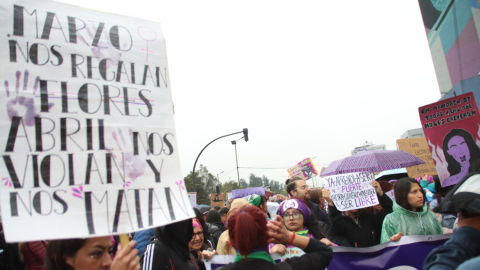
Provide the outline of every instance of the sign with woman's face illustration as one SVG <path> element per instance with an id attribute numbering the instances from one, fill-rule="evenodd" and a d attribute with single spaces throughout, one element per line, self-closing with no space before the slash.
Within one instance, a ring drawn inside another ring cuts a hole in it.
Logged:
<path id="1" fill-rule="evenodd" d="M 472 93 L 466 94 L 447 99 L 428 105 L 419 108 L 420 117 L 423 129 L 441 182 L 443 187 L 457 184 L 466 174 L 472 171 L 480 169 L 480 149 L 477 143 L 480 139 L 478 134 L 480 134 L 480 118 L 477 105 Z"/>

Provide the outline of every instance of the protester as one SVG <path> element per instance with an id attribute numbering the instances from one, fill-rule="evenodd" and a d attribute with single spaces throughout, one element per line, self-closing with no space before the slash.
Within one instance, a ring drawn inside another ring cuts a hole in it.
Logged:
<path id="1" fill-rule="evenodd" d="M 437 212 L 453 214 L 458 214 L 458 228 L 449 240 L 444 245 L 432 250 L 425 260 L 424 265 L 424 270 L 434 270 L 443 269 L 441 270 L 454 269 L 465 270 L 478 269 L 480 264 L 480 209 L 479 205 L 480 199 L 480 172 L 469 174 L 462 179 L 445 198 L 435 210 Z"/>
<path id="2" fill-rule="evenodd" d="M 81 270 L 85 269 L 92 270 L 102 269 L 121 270 L 140 270 L 139 257 L 137 256 L 138 250 L 134 249 L 135 241 L 129 242 L 125 247 L 118 251 L 113 262 L 109 254 L 112 252 L 110 237 L 98 237 L 83 239 L 69 239 L 48 241 L 45 259 L 45 270 Z"/>
<path id="3" fill-rule="evenodd" d="M 203 208 L 199 209 L 202 215 L 203 220 L 206 222 L 206 217 L 208 213 L 210 210 L 210 208 L 208 207 L 201 207 Z"/>
<path id="4" fill-rule="evenodd" d="M 0 232 L 0 250 L 2 250 L 2 253 L 0 253 L 0 269 L 11 270 L 25 269 L 25 264 L 20 258 L 19 243 L 6 243 L 3 228 Z M 0 226 L 1 228 L 1 221 Z"/>
<path id="5" fill-rule="evenodd" d="M 222 233 L 219 239 L 216 250 L 219 255 L 234 255 L 237 253 L 236 252 L 233 247 L 229 244 L 229 239 L 228 224 L 227 226 L 227 230 Z M 228 218 L 231 214 L 234 211 L 242 206 L 246 205 L 250 205 L 248 201 L 242 198 L 240 198 L 232 201 L 231 207 L 228 213 L 227 214 L 227 224 L 228 222 Z"/>
<path id="6" fill-rule="evenodd" d="M 220 206 L 213 206 L 211 210 L 214 210 L 218 212 L 220 210 Z"/>
<path id="7" fill-rule="evenodd" d="M 284 225 L 282 218 L 278 216 L 279 221 L 269 221 L 268 225 L 263 213 L 258 208 L 247 205 L 241 207 L 230 215 L 228 221 L 228 229 L 230 240 L 232 245 L 238 252 L 234 262 L 223 267 L 222 270 L 239 269 L 247 269 L 252 270 L 259 269 L 263 270 L 274 269 L 325 269 L 328 265 L 333 256 L 332 249 L 323 243 L 309 237 L 295 234 L 295 232 L 288 231 Z M 268 252 L 268 242 L 279 244 L 282 243 L 295 246 L 301 248 L 306 254 L 300 257 L 296 257 L 287 259 L 283 262 L 276 264 Z"/>
<path id="8" fill-rule="evenodd" d="M 226 229 L 221 221 L 221 219 L 220 215 L 217 211 L 213 210 L 214 211 L 210 211 L 207 215 L 207 225 L 206 238 L 208 242 L 209 240 L 210 246 L 214 249 L 216 249 L 218 241 L 220 236 Z"/>
<path id="9" fill-rule="evenodd" d="M 221 219 L 222 224 L 224 224 L 224 226 L 227 220 L 227 214 L 229 210 L 229 208 L 227 207 L 222 207 L 219 212 Z"/>
<path id="10" fill-rule="evenodd" d="M 191 253 L 197 260 L 199 265 L 200 269 L 206 269 L 203 259 L 207 260 L 211 259 L 214 255 L 216 253 L 208 250 L 209 246 L 204 243 L 204 232 L 202 227 L 198 219 L 192 219 L 193 231 L 193 236 L 188 245 Z M 210 212 L 216 212 L 215 210 Z"/>
<path id="11" fill-rule="evenodd" d="M 345 237 L 349 242 L 352 247 L 368 247 L 376 245 L 380 243 L 380 235 L 382 227 L 382 223 L 386 215 L 392 212 L 392 200 L 382 191 L 380 184 L 376 181 L 372 181 L 371 184 L 375 189 L 378 200 L 383 209 L 383 210 L 376 214 L 372 213 L 361 213 L 358 209 L 345 211 L 343 215 L 336 207 L 330 196 L 330 190 L 326 188 L 323 189 L 323 196 L 328 203 L 329 215 L 332 225 L 333 230 L 338 234 Z"/>
<path id="12" fill-rule="evenodd" d="M 259 208 L 266 214 L 268 214 L 268 209 L 267 200 L 265 196 L 261 196 L 256 194 L 252 194 L 245 197 L 244 197 L 249 203 L 250 204 Z"/>
<path id="13" fill-rule="evenodd" d="M 321 188 L 312 188 L 310 191 L 311 201 L 316 204 L 321 208 L 325 210 L 325 200 L 323 197 Z"/>
<path id="14" fill-rule="evenodd" d="M 199 221 L 203 229 L 203 231 L 207 232 L 208 230 L 208 226 L 206 222 L 203 218 L 203 216 L 200 211 L 196 208 L 194 207 L 193 209 L 197 220 Z M 204 243 L 208 245 L 210 245 L 211 248 L 212 246 L 212 244 L 206 239 L 208 238 L 204 238 Z"/>
<path id="15" fill-rule="evenodd" d="M 324 210 L 310 200 L 310 189 L 306 183 L 306 181 L 299 177 L 294 177 L 291 179 L 286 179 L 286 185 L 287 193 L 293 198 L 298 199 L 302 199 L 306 200 L 312 213 L 316 216 L 318 220 L 330 225 L 330 221 L 328 215 L 325 210 Z"/>
<path id="16" fill-rule="evenodd" d="M 393 204 L 393 212 L 387 215 L 383 223 L 381 237 L 381 244 L 390 240 L 397 241 L 404 235 L 426 235 L 443 234 L 443 229 L 435 214 L 429 210 L 425 203 L 426 198 L 425 193 L 421 186 L 415 179 L 406 177 L 399 180 L 394 187 L 395 201 Z"/>
<path id="17" fill-rule="evenodd" d="M 319 240 L 329 246 L 337 246 L 326 238 L 321 227 L 319 226 L 318 221 L 314 215 L 313 216 L 305 201 L 298 199 L 290 199 L 280 203 L 279 210 L 279 215 L 283 218 L 286 228 L 290 231 L 295 231 L 296 235 L 302 235 Z M 271 254 L 279 252 L 283 256 L 288 248 L 292 248 L 294 246 L 285 246 L 281 244 L 269 244 L 269 253 Z"/>
<path id="18" fill-rule="evenodd" d="M 199 266 L 197 261 L 189 251 L 189 244 L 193 237 L 194 230 L 191 218 L 186 220 L 170 224 L 163 227 L 156 228 L 154 231 L 155 235 L 145 249 L 141 259 L 142 270 L 175 269 L 198 270 Z"/>
<path id="19" fill-rule="evenodd" d="M 33 242 L 19 243 L 20 258 L 24 261 L 25 265 L 25 270 L 42 270 L 44 265 L 44 261 L 45 257 L 47 244 L 46 241 L 31 241 Z"/>

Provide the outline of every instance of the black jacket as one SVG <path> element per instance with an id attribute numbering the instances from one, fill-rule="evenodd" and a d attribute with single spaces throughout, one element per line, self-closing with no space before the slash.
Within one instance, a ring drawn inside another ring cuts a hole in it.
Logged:
<path id="1" fill-rule="evenodd" d="M 358 214 L 357 217 L 358 223 L 351 217 L 344 215 L 334 206 L 329 206 L 329 216 L 332 223 L 333 230 L 339 235 L 344 236 L 350 243 L 351 247 L 368 247 L 380 244 L 380 239 L 383 220 L 387 214 L 391 213 L 393 204 L 392 200 L 384 193 L 381 197 L 378 196 L 380 204 L 383 208 L 383 210 L 376 214 Z"/>
<path id="2" fill-rule="evenodd" d="M 329 264 L 333 256 L 333 252 L 331 248 L 320 242 L 314 239 L 310 239 L 308 246 L 304 251 L 307 252 L 303 256 L 285 259 L 285 261 L 277 264 L 260 259 L 243 260 L 225 265 L 224 267 L 216 270 L 238 270 L 242 269 L 255 270 L 294 270 L 307 269 L 325 269 Z"/>
<path id="3" fill-rule="evenodd" d="M 323 208 L 321 208 L 316 204 L 309 200 L 307 200 L 310 209 L 313 215 L 314 214 L 317 218 L 317 220 L 325 223 L 329 225 L 331 225 L 328 214 L 326 212 Z"/>
<path id="4" fill-rule="evenodd" d="M 192 256 L 189 251 L 188 243 L 193 238 L 193 227 L 191 219 L 187 219 L 176 223 L 169 224 L 164 227 L 155 229 L 154 232 L 155 236 L 151 238 L 150 243 L 145 248 L 140 261 L 143 270 L 172 269 L 187 269 L 198 270 L 199 268 L 198 262 Z"/>
<path id="5" fill-rule="evenodd" d="M 319 220 L 319 225 L 321 226 L 323 230 L 323 234 L 332 242 L 338 245 L 338 246 L 347 247 L 351 247 L 350 242 L 343 236 L 338 234 L 333 230 L 332 226 L 320 221 Z"/>

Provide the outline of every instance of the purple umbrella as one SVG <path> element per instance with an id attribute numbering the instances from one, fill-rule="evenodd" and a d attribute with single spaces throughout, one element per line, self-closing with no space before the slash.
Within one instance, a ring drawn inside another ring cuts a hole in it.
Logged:
<path id="1" fill-rule="evenodd" d="M 332 162 L 320 176 L 325 176 L 356 172 L 376 172 L 400 168 L 404 168 L 424 164 L 425 162 L 412 154 L 399 150 L 374 150 L 370 151 L 361 152 L 355 155 L 347 157 L 343 159 Z"/>

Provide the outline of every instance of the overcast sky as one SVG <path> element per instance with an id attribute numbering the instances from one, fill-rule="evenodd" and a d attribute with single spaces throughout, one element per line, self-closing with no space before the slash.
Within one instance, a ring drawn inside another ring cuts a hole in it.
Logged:
<path id="1" fill-rule="evenodd" d="M 67 3 L 101 11 L 126 15 L 160 22 L 166 39 L 170 81 L 174 105 L 177 136 L 183 176 L 192 170 L 195 159 L 204 146 L 217 137 L 249 128 L 250 142 L 239 141 L 237 147 L 239 164 L 240 168 L 240 178 L 248 179 L 250 173 L 280 181 L 289 177 L 286 169 L 305 158 L 311 157 L 318 170 L 332 161 L 349 155 L 351 150 L 369 140 L 376 144 L 386 144 L 387 149 L 396 149 L 396 140 L 407 130 L 421 127 L 417 109 L 441 98 L 417 1 L 318 1 L 227 1 L 137 0 L 133 1 L 93 0 L 61 0 Z M 220 181 L 237 180 L 234 145 L 230 141 L 240 139 L 242 134 L 217 140 L 204 151 L 196 165 L 204 164 L 213 175 L 220 174 Z"/>

